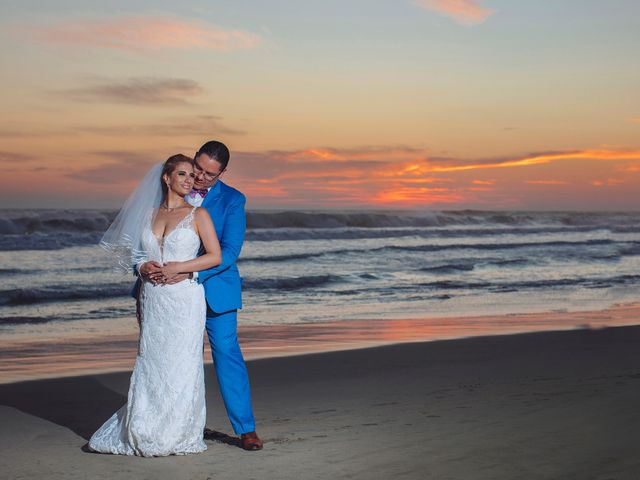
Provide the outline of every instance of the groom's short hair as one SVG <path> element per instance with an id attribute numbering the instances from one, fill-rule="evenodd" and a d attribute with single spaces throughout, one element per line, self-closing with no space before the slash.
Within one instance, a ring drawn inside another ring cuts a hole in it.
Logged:
<path id="1" fill-rule="evenodd" d="M 211 158 L 215 160 L 221 164 L 221 171 L 227 167 L 229 161 L 230 155 L 229 149 L 222 143 L 217 141 L 209 141 L 200 147 L 195 156 L 196 159 L 200 154 L 205 154 Z"/>

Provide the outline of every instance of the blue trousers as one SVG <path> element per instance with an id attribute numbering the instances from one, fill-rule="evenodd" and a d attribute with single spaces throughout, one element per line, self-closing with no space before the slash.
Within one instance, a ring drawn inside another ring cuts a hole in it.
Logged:
<path id="1" fill-rule="evenodd" d="M 216 313 L 209 309 L 207 311 L 206 328 L 211 348 L 214 365 L 223 401 L 234 432 L 238 434 L 255 431 L 255 422 L 252 409 L 249 379 L 246 367 L 237 338 L 237 310 L 221 313 Z"/>

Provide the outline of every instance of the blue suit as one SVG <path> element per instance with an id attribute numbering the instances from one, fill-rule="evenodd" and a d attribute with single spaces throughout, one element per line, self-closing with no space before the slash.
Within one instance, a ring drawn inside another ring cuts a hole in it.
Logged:
<path id="1" fill-rule="evenodd" d="M 219 313 L 242 308 L 241 287 L 241 279 L 236 262 L 243 244 L 246 226 L 245 206 L 246 198 L 241 192 L 217 180 L 200 205 L 207 210 L 213 222 L 220 244 L 222 256 L 221 264 L 215 267 L 198 272 L 198 281 L 204 285 L 207 302 L 211 310 Z"/>
<path id="2" fill-rule="evenodd" d="M 237 309 L 242 308 L 241 286 L 242 282 L 236 263 L 243 244 L 246 225 L 245 206 L 246 198 L 242 193 L 218 180 L 205 197 L 201 206 L 207 210 L 214 224 L 221 248 L 222 258 L 221 265 L 198 272 L 198 282 L 204 286 L 206 300 L 208 305 L 206 327 L 221 393 L 231 424 L 236 434 L 255 431 L 255 423 L 252 410 L 249 381 L 246 367 L 237 338 Z"/>

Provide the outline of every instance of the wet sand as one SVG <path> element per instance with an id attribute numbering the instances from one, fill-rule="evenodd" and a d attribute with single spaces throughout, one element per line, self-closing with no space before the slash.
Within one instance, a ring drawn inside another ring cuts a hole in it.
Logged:
<path id="1" fill-rule="evenodd" d="M 238 332 L 245 359 L 255 359 L 373 347 L 391 344 L 530 332 L 629 325 L 640 324 L 640 303 L 614 305 L 604 310 L 580 311 L 560 311 L 498 315 L 433 317 L 400 319 L 370 319 L 308 323 L 264 325 L 244 325 L 241 314 Z M 121 333 L 93 331 L 82 335 L 70 334 L 64 338 L 50 338 L 40 335 L 5 336 L 0 347 L 0 383 L 131 370 L 135 360 L 138 334 L 136 322 L 132 317 L 129 332 Z M 211 362 L 209 343 L 205 341 L 205 362 Z"/>

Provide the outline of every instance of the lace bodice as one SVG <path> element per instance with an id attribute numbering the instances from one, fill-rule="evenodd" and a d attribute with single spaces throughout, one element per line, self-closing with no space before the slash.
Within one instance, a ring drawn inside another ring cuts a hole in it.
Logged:
<path id="1" fill-rule="evenodd" d="M 142 245 L 148 256 L 147 261 L 153 261 L 154 260 L 163 263 L 174 261 L 185 261 L 195 258 L 198 254 L 200 247 L 200 239 L 193 226 L 194 216 L 195 212 L 198 207 L 194 207 L 171 231 L 166 234 L 164 238 L 159 238 L 155 236 L 152 230 L 152 222 L 153 216 L 149 215 L 147 226 L 142 235 Z"/>

